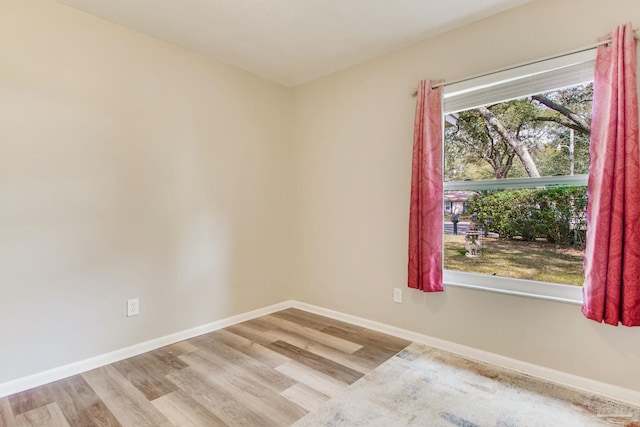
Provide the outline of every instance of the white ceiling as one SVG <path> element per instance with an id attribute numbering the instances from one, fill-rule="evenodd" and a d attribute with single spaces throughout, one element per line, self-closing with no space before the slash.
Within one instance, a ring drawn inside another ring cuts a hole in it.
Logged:
<path id="1" fill-rule="evenodd" d="M 158 38 L 201 53 L 219 61 L 232 65 L 286 86 L 295 86 L 469 23 L 523 4 L 533 0 L 56 0 L 62 3 Z"/>

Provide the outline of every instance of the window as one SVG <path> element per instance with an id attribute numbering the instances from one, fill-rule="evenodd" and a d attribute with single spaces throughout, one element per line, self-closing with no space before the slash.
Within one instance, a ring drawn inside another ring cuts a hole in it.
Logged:
<path id="1" fill-rule="evenodd" d="M 517 293 L 573 302 L 581 302 L 582 266 L 584 251 L 587 176 L 589 165 L 589 138 L 595 50 L 590 50 L 447 85 L 444 96 L 445 135 L 444 140 L 444 281 L 449 284 L 493 289 L 500 292 Z"/>

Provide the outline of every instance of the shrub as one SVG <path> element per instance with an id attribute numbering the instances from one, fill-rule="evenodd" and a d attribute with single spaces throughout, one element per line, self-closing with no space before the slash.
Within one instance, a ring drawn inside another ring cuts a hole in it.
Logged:
<path id="1" fill-rule="evenodd" d="M 586 201 L 586 187 L 551 187 L 543 189 L 487 190 L 469 203 L 469 211 L 476 217 L 475 226 L 487 232 L 496 232 L 503 238 L 511 239 L 518 238 L 528 241 L 543 238 L 549 242 L 561 244 L 580 244 L 584 242 Z"/>

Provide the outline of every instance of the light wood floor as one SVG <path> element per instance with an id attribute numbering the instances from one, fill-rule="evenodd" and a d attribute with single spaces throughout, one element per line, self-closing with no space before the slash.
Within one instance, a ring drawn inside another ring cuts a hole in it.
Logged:
<path id="1" fill-rule="evenodd" d="M 0 426 L 288 426 L 378 366 L 408 345 L 407 341 L 341 322 L 294 309 L 289 309 L 194 338 L 53 383 L 0 399 Z"/>

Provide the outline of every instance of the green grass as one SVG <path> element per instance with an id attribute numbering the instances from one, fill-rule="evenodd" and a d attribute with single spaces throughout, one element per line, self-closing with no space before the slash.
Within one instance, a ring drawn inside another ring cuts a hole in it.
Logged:
<path id="1" fill-rule="evenodd" d="M 446 269 L 532 280 L 582 286 L 583 282 L 583 262 L 584 250 L 579 249 L 572 246 L 560 246 L 544 242 L 529 242 L 514 240 L 483 238 L 482 256 L 478 258 L 469 258 L 465 256 L 466 252 L 464 248 L 464 235 L 444 235 L 444 268 Z"/>

